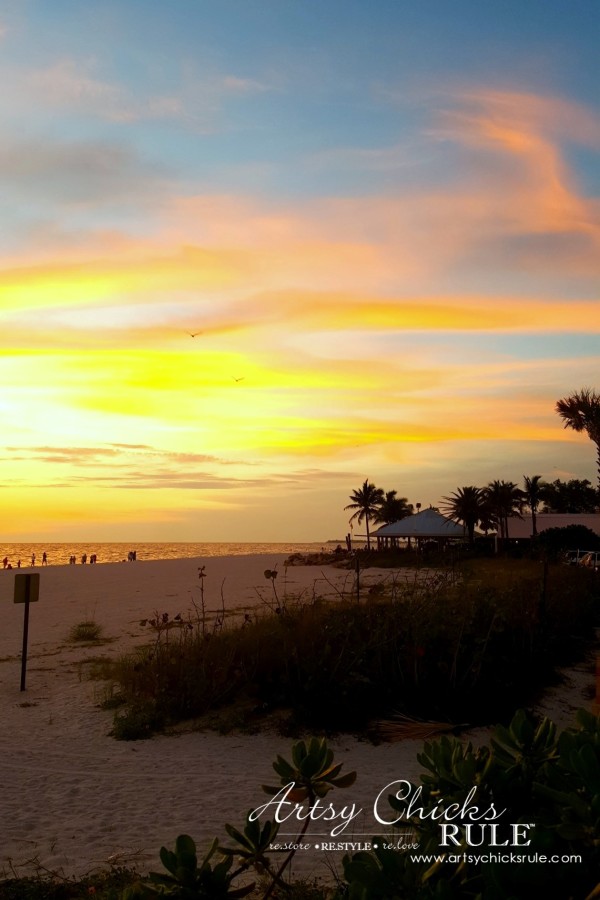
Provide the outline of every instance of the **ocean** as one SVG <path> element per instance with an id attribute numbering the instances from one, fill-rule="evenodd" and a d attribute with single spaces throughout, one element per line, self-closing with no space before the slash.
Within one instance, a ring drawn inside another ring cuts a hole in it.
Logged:
<path id="1" fill-rule="evenodd" d="M 36 566 L 41 565 L 44 551 L 47 555 L 48 565 L 67 565 L 71 556 L 75 556 L 78 565 L 85 554 L 89 563 L 90 555 L 97 554 L 97 564 L 127 561 L 129 552 L 135 550 L 137 560 L 158 560 L 257 554 L 289 554 L 297 552 L 318 552 L 324 544 L 320 543 L 226 543 L 208 542 L 204 543 L 150 542 L 133 544 L 100 542 L 96 543 L 6 543 L 0 547 L 0 560 L 7 559 L 9 564 L 15 569 L 20 559 L 22 567 L 29 567 L 34 553 Z"/>

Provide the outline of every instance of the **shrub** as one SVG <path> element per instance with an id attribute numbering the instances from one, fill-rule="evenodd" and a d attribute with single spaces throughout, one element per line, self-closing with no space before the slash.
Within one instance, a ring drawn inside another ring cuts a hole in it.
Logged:
<path id="1" fill-rule="evenodd" d="M 158 631 L 155 643 L 120 661 L 112 675 L 129 707 L 115 718 L 115 736 L 123 738 L 151 733 L 156 723 L 167 724 L 236 706 L 249 727 L 267 713 L 289 709 L 297 723 L 313 730 L 364 730 L 372 719 L 396 712 L 454 722 L 485 723 L 506 715 L 524 700 L 524 684 L 530 693 L 528 703 L 551 676 L 555 665 L 565 664 L 581 653 L 582 640 L 592 632 L 598 583 L 591 572 L 551 566 L 546 577 L 539 563 L 511 564 L 510 569 L 489 567 L 491 572 L 477 571 L 460 583 L 436 576 L 393 587 L 392 596 L 374 597 L 363 603 L 351 602 L 292 604 L 240 626 L 208 633 L 203 626 Z"/>
<path id="2" fill-rule="evenodd" d="M 418 758 L 428 773 L 421 777 L 419 804 L 425 810 L 449 810 L 453 803 L 459 808 L 475 785 L 477 789 L 476 805 L 483 811 L 492 801 L 506 822 L 526 824 L 529 846 L 499 848 L 520 857 L 509 864 L 498 859 L 499 853 L 491 840 L 473 848 L 468 842 L 467 816 L 453 817 L 460 831 L 460 847 L 441 846 L 439 821 L 411 814 L 408 798 L 418 789 L 414 784 L 399 800 L 397 795 L 388 797 L 395 818 L 402 814 L 402 829 L 411 828 L 419 845 L 419 858 L 382 847 L 387 838 L 372 838 L 380 846 L 376 852 L 361 852 L 344 858 L 344 873 L 349 885 L 348 900 L 418 900 L 480 898 L 495 900 L 537 896 L 580 900 L 600 896 L 600 845 L 597 838 L 600 833 L 600 718 L 582 710 L 577 715 L 578 726 L 557 736 L 554 724 L 548 718 L 538 721 L 520 709 L 507 727 L 498 726 L 492 735 L 490 747 L 475 748 L 444 737 L 439 742 L 427 743 Z M 561 865 L 532 860 L 535 854 L 561 858 Z M 420 861 L 421 854 L 437 858 L 435 863 Z M 566 858 L 577 856 L 581 861 L 566 862 Z M 488 859 L 476 861 L 482 852 Z"/>
<path id="3" fill-rule="evenodd" d="M 117 740 L 138 740 L 147 738 L 164 727 L 164 718 L 155 703 L 149 702 L 138 702 L 129 707 L 125 712 L 114 715 L 112 734 Z"/>
<path id="4" fill-rule="evenodd" d="M 570 550 L 587 550 L 591 551 L 600 549 L 600 537 L 590 529 L 582 525 L 573 524 L 565 527 L 550 528 L 540 532 L 536 539 L 537 546 L 546 553 L 549 558 L 555 560 L 562 554 Z"/>

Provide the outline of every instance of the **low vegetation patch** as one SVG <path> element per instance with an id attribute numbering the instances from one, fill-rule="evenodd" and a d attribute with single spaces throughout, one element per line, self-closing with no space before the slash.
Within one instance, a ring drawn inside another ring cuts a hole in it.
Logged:
<path id="1" fill-rule="evenodd" d="M 74 642 L 99 642 L 103 637 L 102 626 L 93 620 L 87 620 L 76 624 L 72 627 L 69 633 L 69 641 Z"/>
<path id="2" fill-rule="evenodd" d="M 440 574 L 392 587 L 361 602 L 342 600 L 331 602 L 282 603 L 274 613 L 261 611 L 237 627 L 207 629 L 205 620 L 179 622 L 176 628 L 159 628 L 154 643 L 118 661 L 109 673 L 126 705 L 115 714 L 114 735 L 126 739 L 142 738 L 170 724 L 238 707 L 248 725 L 281 711 L 289 711 L 296 726 L 324 731 L 365 731 L 371 721 L 397 713 L 444 722 L 483 724 L 505 717 L 519 704 L 529 703 L 552 678 L 555 668 L 581 656 L 596 619 L 598 577 L 587 571 L 524 561 L 496 565 L 486 560 L 470 567 L 461 580 Z"/>

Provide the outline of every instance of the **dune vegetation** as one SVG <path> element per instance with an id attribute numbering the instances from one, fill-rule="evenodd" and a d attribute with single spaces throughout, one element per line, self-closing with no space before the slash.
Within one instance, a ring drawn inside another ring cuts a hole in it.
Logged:
<path id="1" fill-rule="evenodd" d="M 508 717 L 517 706 L 529 705 L 554 676 L 555 668 L 581 657 L 597 619 L 599 585 L 595 572 L 530 560 L 482 559 L 447 569 L 420 569 L 411 580 L 390 578 L 357 601 L 353 590 L 331 602 L 316 596 L 301 600 L 281 595 L 273 609 L 261 608 L 234 625 L 220 618 L 210 622 L 198 613 L 171 622 L 166 614 L 152 618 L 152 642 L 110 665 L 107 706 L 116 706 L 113 735 L 124 740 L 140 738 L 185 720 L 197 720 L 202 727 L 258 729 L 270 723 L 285 733 L 351 731 L 376 735 L 378 721 L 399 715 L 454 724 L 485 724 Z"/>

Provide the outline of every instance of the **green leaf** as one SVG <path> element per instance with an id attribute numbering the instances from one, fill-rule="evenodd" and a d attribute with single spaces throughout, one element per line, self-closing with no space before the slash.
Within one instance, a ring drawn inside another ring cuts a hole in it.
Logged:
<path id="1" fill-rule="evenodd" d="M 174 853 L 163 846 L 160 850 L 160 858 L 163 865 L 168 871 L 174 874 L 177 868 L 178 863 L 176 855 Z"/>
<path id="2" fill-rule="evenodd" d="M 178 854 L 189 854 L 195 856 L 196 852 L 196 846 L 194 840 L 188 835 L 184 834 L 178 836 L 175 843 L 175 852 Z"/>
<path id="3" fill-rule="evenodd" d="M 352 772 L 335 779 L 331 779 L 331 783 L 335 785 L 335 787 L 342 788 L 346 788 L 351 786 L 355 783 L 357 776 L 357 772 Z"/>
<path id="4" fill-rule="evenodd" d="M 253 850 L 253 844 L 247 837 L 232 826 L 228 824 L 225 824 L 225 829 L 230 836 L 239 844 L 247 850 Z"/>

